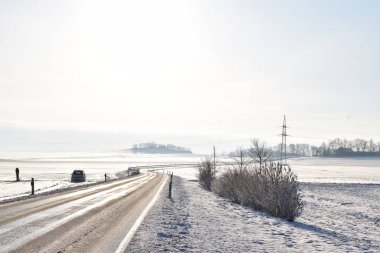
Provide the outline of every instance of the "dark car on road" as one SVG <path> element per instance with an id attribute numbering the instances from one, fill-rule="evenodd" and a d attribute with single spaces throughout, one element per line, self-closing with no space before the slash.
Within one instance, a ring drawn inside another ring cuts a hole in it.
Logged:
<path id="1" fill-rule="evenodd" d="M 84 171 L 82 170 L 74 170 L 71 176 L 71 182 L 85 182 L 86 180 L 86 175 Z"/>

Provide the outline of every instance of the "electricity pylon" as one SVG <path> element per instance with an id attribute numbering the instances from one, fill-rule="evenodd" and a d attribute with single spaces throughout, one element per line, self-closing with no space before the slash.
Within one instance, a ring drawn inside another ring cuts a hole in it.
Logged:
<path id="1" fill-rule="evenodd" d="M 283 121 L 282 132 L 281 137 L 282 135 L 281 152 L 281 164 L 285 165 L 286 167 L 287 163 L 287 148 L 286 137 L 288 136 L 287 133 L 286 116 L 284 115 Z"/>

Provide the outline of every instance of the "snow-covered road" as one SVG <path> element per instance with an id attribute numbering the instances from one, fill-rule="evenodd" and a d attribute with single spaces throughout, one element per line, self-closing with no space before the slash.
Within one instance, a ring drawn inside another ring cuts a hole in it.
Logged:
<path id="1" fill-rule="evenodd" d="M 134 227 L 135 222 L 153 198 L 157 190 L 165 183 L 166 177 L 161 174 L 145 173 L 139 176 L 92 187 L 87 189 L 57 194 L 1 205 L 0 212 L 0 252 L 57 252 L 65 250 L 71 252 L 113 252 L 117 250 L 120 244 L 128 234 L 130 229 Z"/>

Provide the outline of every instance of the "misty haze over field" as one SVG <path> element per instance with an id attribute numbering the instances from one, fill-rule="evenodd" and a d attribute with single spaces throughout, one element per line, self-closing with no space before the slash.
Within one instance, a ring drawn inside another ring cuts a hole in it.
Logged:
<path id="1" fill-rule="evenodd" d="M 290 142 L 317 144 L 333 138 L 372 138 L 379 140 L 380 119 L 378 101 L 380 90 L 378 70 L 380 36 L 379 1 L 373 1 L 111 1 L 1 1 L 0 9 L 0 151 L 58 151 L 111 150 L 128 148 L 134 143 L 151 141 L 174 144 L 191 148 L 196 153 L 208 153 L 214 144 L 221 150 L 231 151 L 238 146 L 248 146 L 251 138 L 256 137 L 276 146 L 280 141 L 282 115 L 287 114 Z"/>

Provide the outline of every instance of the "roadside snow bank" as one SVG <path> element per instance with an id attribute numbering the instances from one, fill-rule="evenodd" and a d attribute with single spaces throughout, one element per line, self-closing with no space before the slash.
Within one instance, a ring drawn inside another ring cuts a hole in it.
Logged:
<path id="1" fill-rule="evenodd" d="M 20 180 L 18 183 L 14 180 L 0 180 L 0 204 L 19 200 L 31 197 L 35 197 L 41 195 L 51 194 L 63 191 L 67 191 L 75 188 L 88 187 L 96 184 L 107 183 L 104 181 L 104 177 L 99 176 L 96 178 L 91 178 L 85 182 L 73 183 L 68 180 L 61 180 L 54 175 L 47 175 L 45 179 L 35 179 L 35 195 L 31 196 L 31 180 Z M 115 174 L 107 174 L 107 182 L 123 178 L 127 176 L 127 171 L 122 171 Z M 47 179 L 51 176 L 52 179 Z"/>
<path id="2" fill-rule="evenodd" d="M 320 184 L 306 183 L 302 184 L 306 203 L 305 210 L 301 217 L 295 222 L 290 223 L 257 211 L 230 202 L 200 188 L 197 182 L 174 177 L 173 190 L 173 201 L 166 198 L 167 191 L 163 191 L 160 199 L 141 225 L 128 247 L 126 252 L 174 252 L 178 251 L 191 252 L 312 252 L 320 251 L 327 252 L 380 252 L 379 226 L 380 220 L 380 185 L 344 184 Z"/>
<path id="3" fill-rule="evenodd" d="M 21 180 L 20 182 L 10 181 L 0 181 L 0 201 L 6 200 L 19 197 L 26 196 L 31 194 L 31 184 L 30 180 Z M 52 191 L 68 187 L 73 184 L 67 181 L 51 180 L 35 180 L 35 194 L 37 194 L 48 191 Z"/>

